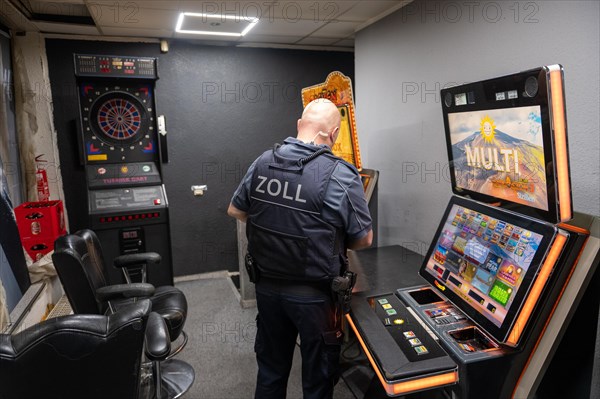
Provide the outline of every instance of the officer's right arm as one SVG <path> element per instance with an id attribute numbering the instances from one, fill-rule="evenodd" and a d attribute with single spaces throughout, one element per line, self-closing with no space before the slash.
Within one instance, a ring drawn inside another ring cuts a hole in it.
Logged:
<path id="1" fill-rule="evenodd" d="M 347 243 L 348 250 L 349 249 L 356 250 L 366 248 L 371 246 L 372 244 L 373 236 L 373 232 L 370 228 L 366 235 L 359 239 L 354 240 Z"/>
<path id="2" fill-rule="evenodd" d="M 373 240 L 372 221 L 366 200 L 362 182 L 358 173 L 354 168 L 341 162 L 333 172 L 332 177 L 333 183 L 328 186 L 328 192 L 329 196 L 326 196 L 326 204 L 336 211 L 341 218 L 343 227 L 345 228 L 347 237 L 345 242 L 346 248 L 356 250 L 371 246 Z"/>

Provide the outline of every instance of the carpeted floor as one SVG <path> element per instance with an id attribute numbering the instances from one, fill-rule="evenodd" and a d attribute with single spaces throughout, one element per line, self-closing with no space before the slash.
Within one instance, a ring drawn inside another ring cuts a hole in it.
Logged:
<path id="1" fill-rule="evenodd" d="M 188 314 L 185 330 L 189 336 L 189 342 L 178 358 L 191 364 L 195 368 L 196 378 L 192 388 L 183 397 L 189 399 L 242 399 L 253 398 L 257 368 L 253 347 L 256 333 L 256 308 L 242 309 L 235 294 L 235 287 L 229 278 L 212 278 L 181 282 L 175 285 L 184 292 L 188 301 Z M 288 386 L 288 399 L 302 399 L 301 378 L 301 360 L 297 348 Z M 335 390 L 334 399 L 354 399 L 354 395 L 341 379 Z"/>

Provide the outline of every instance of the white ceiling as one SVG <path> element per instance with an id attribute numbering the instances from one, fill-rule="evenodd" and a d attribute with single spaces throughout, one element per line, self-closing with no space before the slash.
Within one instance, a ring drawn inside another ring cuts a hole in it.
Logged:
<path id="1" fill-rule="evenodd" d="M 0 0 L 0 20 L 13 29 L 18 30 L 77 35 L 137 38 L 200 40 L 209 44 L 233 44 L 241 46 L 274 46 L 352 49 L 356 32 L 404 6 L 413 0 L 346 0 L 330 1 L 298 0 L 294 1 L 274 0 L 236 1 L 226 0 L 204 1 L 175 0 L 167 1 L 156 0 L 134 1 L 97 0 Z M 229 24 L 247 25 L 249 20 L 258 19 L 257 25 L 243 37 L 201 36 L 174 31 L 181 12 L 203 13 L 209 15 L 225 15 L 234 16 L 239 20 L 229 20 Z"/>

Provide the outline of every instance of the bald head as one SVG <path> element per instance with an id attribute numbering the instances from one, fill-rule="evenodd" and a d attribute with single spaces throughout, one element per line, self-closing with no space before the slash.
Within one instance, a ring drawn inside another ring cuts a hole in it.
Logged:
<path id="1" fill-rule="evenodd" d="M 301 119 L 298 120 L 298 139 L 307 142 L 313 141 L 317 144 L 326 144 L 331 147 L 337 138 L 341 121 L 340 113 L 336 105 L 328 99 L 316 99 L 309 103 L 304 110 Z"/>

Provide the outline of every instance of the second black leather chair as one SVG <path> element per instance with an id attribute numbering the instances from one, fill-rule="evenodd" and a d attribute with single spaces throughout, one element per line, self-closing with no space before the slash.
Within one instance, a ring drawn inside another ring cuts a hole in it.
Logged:
<path id="1" fill-rule="evenodd" d="M 182 342 L 172 353 L 167 361 L 162 363 L 163 397 L 177 398 L 190 387 L 194 379 L 194 371 L 187 363 L 170 358 L 179 352 L 188 340 L 183 330 L 187 313 L 187 303 L 184 293 L 172 286 L 156 287 L 146 283 L 140 283 L 109 285 L 108 275 L 100 243 L 92 230 L 82 230 L 59 238 L 55 242 L 55 251 L 52 256 L 55 267 L 70 303 L 75 313 L 107 314 L 119 309 L 119 307 L 138 298 L 149 298 L 152 303 L 152 311 L 158 313 L 166 322 L 170 338 L 172 342 L 182 336 Z M 148 263 L 155 263 L 157 259 L 154 253 L 149 255 L 137 254 L 136 263 L 145 258 Z"/>

